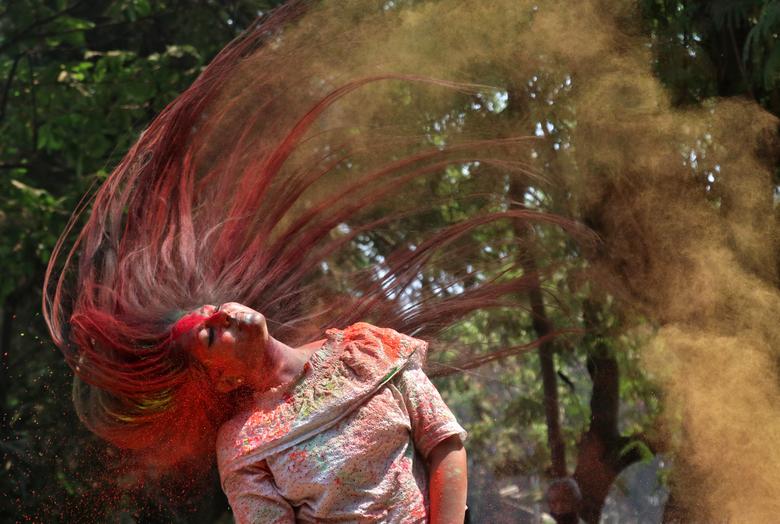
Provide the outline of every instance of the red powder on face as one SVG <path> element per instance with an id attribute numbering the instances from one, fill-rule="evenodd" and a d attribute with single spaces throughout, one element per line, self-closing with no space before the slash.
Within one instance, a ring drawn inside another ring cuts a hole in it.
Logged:
<path id="1" fill-rule="evenodd" d="M 190 313 L 178 320 L 171 330 L 171 339 L 175 340 L 184 334 L 190 331 L 200 324 L 206 321 L 209 317 L 204 316 L 197 313 Z"/>

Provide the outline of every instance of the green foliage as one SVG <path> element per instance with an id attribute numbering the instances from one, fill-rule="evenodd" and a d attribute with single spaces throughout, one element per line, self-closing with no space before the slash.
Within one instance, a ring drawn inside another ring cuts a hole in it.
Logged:
<path id="1" fill-rule="evenodd" d="M 669 85 L 679 103 L 698 102 L 709 96 L 748 95 L 755 98 L 774 114 L 780 114 L 780 3 L 776 0 L 714 0 L 707 2 L 692 0 L 641 0 L 656 51 L 657 69 L 660 77 Z"/>
<path id="2" fill-rule="evenodd" d="M 35 274 L 33 268 L 45 265 L 62 223 L 63 217 L 67 217 L 67 213 L 62 206 L 64 198 L 56 198 L 44 189 L 35 189 L 15 179 L 9 179 L 11 188 L 0 218 L 0 230 L 12 231 L 12 234 L 3 235 L 3 241 L 0 241 L 0 259 L 5 267 L 3 280 L 0 284 L 0 299 L 9 296 L 21 282 L 28 282 Z"/>
<path id="3" fill-rule="evenodd" d="M 780 1 L 772 0 L 761 6 L 761 11 L 753 26 L 748 34 L 744 48 L 744 62 L 753 64 L 755 81 L 762 82 L 765 89 L 770 90 L 780 86 Z"/>
<path id="4" fill-rule="evenodd" d="M 39 314 L 43 271 L 56 240 L 85 191 L 107 175 L 142 130 L 165 105 L 190 84 L 213 55 L 263 11 L 280 2 L 252 1 L 230 2 L 179 0 L 164 1 L 122 0 L 87 2 L 75 0 L 18 0 L 0 6 L 0 275 L 0 312 L 2 316 L 0 394 L 3 416 L 0 429 L 3 475 L 0 480 L 0 521 L 15 521 L 24 518 L 47 522 L 100 521 L 122 516 L 126 523 L 156 512 L 158 520 L 174 521 L 183 519 L 178 508 L 159 506 L 151 495 L 113 498 L 99 489 L 109 474 L 100 458 L 115 452 L 96 440 L 76 420 L 70 401 L 70 374 L 59 352 L 51 345 Z M 225 511 L 223 499 L 212 494 L 204 498 L 207 513 Z M 191 517 L 210 522 L 213 517 Z"/>

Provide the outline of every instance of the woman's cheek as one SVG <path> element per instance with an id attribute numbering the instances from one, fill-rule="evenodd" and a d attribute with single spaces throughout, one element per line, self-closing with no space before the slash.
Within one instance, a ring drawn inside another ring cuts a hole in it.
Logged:
<path id="1" fill-rule="evenodd" d="M 228 344 L 230 345 L 235 344 L 236 340 L 235 334 L 230 331 L 224 331 L 220 336 L 220 342 L 223 344 Z"/>

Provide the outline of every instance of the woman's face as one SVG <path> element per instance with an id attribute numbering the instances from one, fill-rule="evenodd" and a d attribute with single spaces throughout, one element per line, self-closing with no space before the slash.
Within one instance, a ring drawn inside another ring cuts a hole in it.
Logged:
<path id="1" fill-rule="evenodd" d="M 265 352 L 269 337 L 264 316 L 258 312 L 241 304 L 230 302 L 217 307 L 213 305 L 205 305 L 191 312 L 180 319 L 173 328 L 173 335 L 180 345 L 202 363 L 219 390 L 228 391 L 248 382 L 251 377 L 263 368 Z"/>

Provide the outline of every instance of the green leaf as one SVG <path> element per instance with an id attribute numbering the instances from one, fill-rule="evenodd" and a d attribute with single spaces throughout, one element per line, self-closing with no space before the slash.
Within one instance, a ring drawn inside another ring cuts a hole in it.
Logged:
<path id="1" fill-rule="evenodd" d="M 47 194 L 46 190 L 34 188 L 23 183 L 17 180 L 11 180 L 10 182 L 12 186 L 18 189 L 27 195 L 37 199 L 46 194 Z"/>
<path id="2" fill-rule="evenodd" d="M 766 89 L 772 91 L 776 86 L 780 85 L 780 44 L 776 44 L 769 55 L 764 65 L 763 76 L 763 84 Z"/>
<path id="3" fill-rule="evenodd" d="M 641 462 L 648 462 L 654 458 L 654 454 L 647 445 L 643 442 L 638 440 L 634 440 L 629 443 L 620 450 L 620 456 L 622 457 L 631 452 L 635 450 L 639 453 Z"/>

